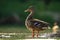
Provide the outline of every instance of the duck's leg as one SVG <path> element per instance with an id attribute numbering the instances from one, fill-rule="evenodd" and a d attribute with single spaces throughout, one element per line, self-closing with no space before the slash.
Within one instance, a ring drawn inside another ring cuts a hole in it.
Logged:
<path id="1" fill-rule="evenodd" d="M 39 31 L 37 31 L 37 35 L 36 35 L 38 39 Z"/>
<path id="2" fill-rule="evenodd" d="M 32 30 L 32 38 L 34 38 L 34 34 L 35 36 L 34 31 L 34 30 Z"/>

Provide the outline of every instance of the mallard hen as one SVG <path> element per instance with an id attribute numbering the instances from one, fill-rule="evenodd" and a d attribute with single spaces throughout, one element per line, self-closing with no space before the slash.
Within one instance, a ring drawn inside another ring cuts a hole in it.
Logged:
<path id="1" fill-rule="evenodd" d="M 27 17 L 25 23 L 26 27 L 30 30 L 32 31 L 32 37 L 33 39 L 35 34 L 34 34 L 36 31 L 37 35 L 36 35 L 38 38 L 39 31 L 46 30 L 44 29 L 50 28 L 49 25 L 49 23 L 36 19 L 35 19 L 32 17 L 34 13 L 33 7 L 32 6 L 28 6 L 30 7 L 26 10 L 25 11 L 25 12 L 29 12 L 30 13 Z"/>

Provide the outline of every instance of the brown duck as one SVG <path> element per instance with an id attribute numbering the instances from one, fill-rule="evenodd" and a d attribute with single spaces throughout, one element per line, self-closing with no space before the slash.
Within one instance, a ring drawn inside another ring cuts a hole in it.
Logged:
<path id="1" fill-rule="evenodd" d="M 30 13 L 27 17 L 25 23 L 25 24 L 28 29 L 32 31 L 32 38 L 34 38 L 35 34 L 34 34 L 36 31 L 36 35 L 38 38 L 39 31 L 40 31 L 50 28 L 49 25 L 49 23 L 42 21 L 38 19 L 34 19 L 33 17 L 34 11 L 32 6 L 28 6 L 30 7 L 26 10 L 25 11 L 25 12 L 29 12 Z"/>

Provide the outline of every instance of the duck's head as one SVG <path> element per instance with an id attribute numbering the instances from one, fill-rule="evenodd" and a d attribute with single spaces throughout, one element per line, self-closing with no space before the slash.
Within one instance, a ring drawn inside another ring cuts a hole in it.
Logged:
<path id="1" fill-rule="evenodd" d="M 27 9 L 23 12 L 32 12 L 33 10 L 33 6 L 29 6 L 28 9 Z"/>
<path id="2" fill-rule="evenodd" d="M 55 21 L 54 26 L 57 25 L 57 21 L 56 23 Z"/>

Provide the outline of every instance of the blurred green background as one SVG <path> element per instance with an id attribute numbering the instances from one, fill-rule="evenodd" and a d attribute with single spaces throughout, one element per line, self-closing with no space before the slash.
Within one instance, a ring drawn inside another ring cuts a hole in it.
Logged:
<path id="1" fill-rule="evenodd" d="M 58 22 L 58 26 L 60 22 L 60 0 L 0 0 L 0 27 L 5 27 L 3 28 L 7 27 L 11 27 L 10 24 L 11 25 L 15 25 L 13 26 L 12 27 L 26 27 L 25 26 L 24 22 L 25 24 L 25 20 L 29 13 L 25 13 L 24 10 L 25 10 L 31 5 L 33 5 L 35 10 L 35 15 L 34 13 L 33 17 L 47 22 L 51 24 L 49 25 L 52 26 L 55 21 Z M 7 26 L 7 25 L 8 25 L 9 26 Z"/>

